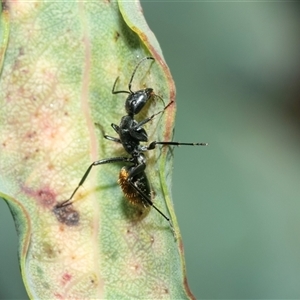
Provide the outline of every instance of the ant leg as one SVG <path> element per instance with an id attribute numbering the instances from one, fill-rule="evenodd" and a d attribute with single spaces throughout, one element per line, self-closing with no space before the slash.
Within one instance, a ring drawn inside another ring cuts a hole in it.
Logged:
<path id="1" fill-rule="evenodd" d="M 120 139 L 118 138 L 112 137 L 108 135 L 104 134 L 104 131 L 103 134 L 104 138 L 109 140 L 112 141 L 119 143 L 122 143 Z M 111 125 L 114 130 L 115 130 L 117 134 L 119 134 L 119 130 L 120 130 L 119 126 L 113 123 Z"/>
<path id="2" fill-rule="evenodd" d="M 117 134 L 119 134 L 120 128 L 119 126 L 113 123 L 111 125 L 113 129 L 114 129 Z"/>
<path id="3" fill-rule="evenodd" d="M 105 139 L 119 143 L 122 143 L 120 139 L 118 138 L 113 137 L 106 134 L 105 133 L 103 128 L 99 123 L 95 123 L 101 131 L 102 134 Z M 111 125 L 116 132 L 118 133 L 119 127 L 117 125 L 113 124 L 111 124 Z"/>
<path id="4" fill-rule="evenodd" d="M 160 142 L 154 141 L 152 142 L 151 142 L 147 148 L 147 150 L 151 150 L 155 149 L 156 145 L 163 145 L 178 146 L 182 145 L 191 146 L 206 146 L 209 144 L 207 143 L 189 143 L 173 142 Z"/>
<path id="5" fill-rule="evenodd" d="M 72 200 L 78 189 L 82 186 L 89 174 L 91 170 L 94 166 L 96 166 L 104 164 L 119 162 L 132 162 L 132 158 L 124 157 L 117 157 L 113 158 L 110 158 L 97 161 L 93 162 L 88 168 L 85 172 L 79 183 L 69 198 L 56 206 L 59 207 L 59 208 L 67 206 L 73 203 L 73 201 Z"/>
<path id="6" fill-rule="evenodd" d="M 170 219 L 160 210 L 156 207 L 150 198 L 136 185 L 135 185 L 133 180 L 135 176 L 136 176 L 141 173 L 143 173 L 146 167 L 147 166 L 143 163 L 142 163 L 137 166 L 130 172 L 127 180 L 131 187 L 135 189 L 143 198 L 148 204 L 150 206 L 151 206 L 165 218 L 169 223 L 171 228 L 173 229 L 173 226 Z"/>
<path id="7" fill-rule="evenodd" d="M 153 118 L 159 114 L 163 113 L 174 101 L 170 101 L 170 103 L 169 103 L 160 111 L 147 118 L 136 125 L 135 124 L 134 129 L 138 128 L 139 127 L 140 127 L 153 119 Z"/>
<path id="8" fill-rule="evenodd" d="M 104 138 L 108 140 L 113 141 L 118 143 L 122 143 L 120 139 L 106 135 L 107 134 L 104 134 Z"/>
<path id="9" fill-rule="evenodd" d="M 162 211 L 157 208 L 148 196 L 144 194 L 142 190 L 137 187 L 132 180 L 132 178 L 128 178 L 128 181 L 131 186 L 144 198 L 144 200 L 158 212 L 169 222 L 171 228 L 172 227 L 173 229 L 173 226 L 171 222 L 170 218 L 167 217 Z"/>

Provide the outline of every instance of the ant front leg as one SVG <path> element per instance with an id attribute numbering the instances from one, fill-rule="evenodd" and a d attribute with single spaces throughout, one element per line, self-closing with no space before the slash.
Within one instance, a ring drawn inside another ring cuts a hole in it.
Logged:
<path id="1" fill-rule="evenodd" d="M 72 204 L 75 201 L 71 201 L 78 190 L 84 183 L 88 176 L 92 168 L 95 166 L 111 163 L 121 162 L 125 162 L 127 163 L 132 162 L 132 158 L 124 157 L 116 157 L 114 158 L 110 158 L 97 161 L 93 162 L 87 169 L 84 174 L 79 183 L 69 198 L 56 206 L 57 207 L 59 208 L 67 206 Z"/>
<path id="2" fill-rule="evenodd" d="M 105 139 L 115 142 L 120 143 L 122 143 L 120 139 L 118 138 L 116 138 L 105 134 L 103 135 Z"/>
<path id="3" fill-rule="evenodd" d="M 117 125 L 113 123 L 111 125 L 113 129 L 114 129 L 117 134 L 119 134 L 120 130 L 120 127 Z"/>
<path id="4" fill-rule="evenodd" d="M 140 127 L 152 120 L 153 118 L 159 114 L 163 113 L 170 105 L 174 103 L 174 101 L 170 101 L 170 103 L 169 103 L 160 111 L 152 115 L 139 123 L 134 126 L 135 130 Z"/>
<path id="5" fill-rule="evenodd" d="M 122 143 L 121 140 L 118 138 L 112 137 L 105 134 L 103 134 L 104 138 L 109 140 L 112 141 L 119 143 L 123 144 Z M 113 123 L 111 125 L 114 130 L 115 130 L 118 135 L 120 130 L 119 126 Z"/>
<path id="6" fill-rule="evenodd" d="M 95 123 L 95 125 L 97 125 L 101 131 L 102 134 L 105 139 L 115 142 L 120 143 L 122 143 L 120 139 L 118 138 L 113 137 L 106 134 L 105 133 L 103 128 L 99 123 Z M 111 124 L 111 125 L 116 132 L 119 133 L 119 126 L 115 125 L 116 124 Z"/>
<path id="7" fill-rule="evenodd" d="M 94 123 L 100 130 L 102 134 L 105 139 L 119 143 L 122 143 L 120 139 L 118 138 L 113 137 L 106 134 L 105 133 L 103 127 L 98 123 Z M 113 124 L 111 124 L 113 128 L 114 128 L 117 133 L 118 133 L 119 127 L 117 125 Z"/>

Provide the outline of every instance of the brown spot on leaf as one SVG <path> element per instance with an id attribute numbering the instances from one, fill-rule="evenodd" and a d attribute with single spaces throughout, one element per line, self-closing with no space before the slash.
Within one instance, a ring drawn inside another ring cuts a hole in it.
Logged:
<path id="1" fill-rule="evenodd" d="M 8 3 L 10 2 L 5 0 L 4 0 L 0 1 L 2 2 L 2 9 L 4 10 L 8 10 L 9 8 Z"/>
<path id="2" fill-rule="evenodd" d="M 50 162 L 47 166 L 47 167 L 49 171 L 54 170 L 54 165 L 51 163 Z"/>
<path id="3" fill-rule="evenodd" d="M 129 267 L 129 271 L 128 273 L 130 277 L 135 277 L 133 278 L 139 277 L 141 276 L 143 272 L 141 264 L 137 261 L 132 261 L 131 263 L 130 261 Z"/>
<path id="4" fill-rule="evenodd" d="M 153 190 L 151 192 L 153 200 L 156 196 L 158 194 Z"/>
<path id="5" fill-rule="evenodd" d="M 24 48 L 23 47 L 19 47 L 19 56 L 23 56 L 25 53 L 24 52 Z"/>
<path id="6" fill-rule="evenodd" d="M 26 139 L 30 139 L 31 140 L 36 136 L 37 132 L 35 131 L 28 131 L 25 136 Z"/>
<path id="7" fill-rule="evenodd" d="M 77 226 L 79 223 L 80 215 L 79 217 L 79 212 L 74 209 L 71 205 L 62 206 L 56 205 L 53 210 L 53 212 L 59 222 L 63 223 L 68 226 Z"/>
<path id="8" fill-rule="evenodd" d="M 114 36 L 115 43 L 119 38 L 120 36 L 120 33 L 117 31 L 115 31 Z"/>
<path id="9" fill-rule="evenodd" d="M 52 259 L 56 257 L 56 253 L 53 248 L 49 243 L 45 243 L 42 245 L 43 255 L 43 256 L 49 259 Z"/>

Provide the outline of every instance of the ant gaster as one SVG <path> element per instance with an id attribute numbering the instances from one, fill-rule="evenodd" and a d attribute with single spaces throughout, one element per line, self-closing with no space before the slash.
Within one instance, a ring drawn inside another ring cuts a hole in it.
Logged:
<path id="1" fill-rule="evenodd" d="M 165 111 L 174 101 L 170 101 L 162 110 L 139 122 L 133 118 L 138 114 L 152 97 L 160 97 L 154 93 L 152 88 L 147 88 L 133 92 L 131 88 L 131 85 L 136 72 L 141 63 L 149 59 L 154 61 L 154 57 L 144 57 L 135 67 L 128 85 L 128 91 L 122 90 L 116 92 L 115 88 L 118 78 L 115 81 L 112 90 L 112 94 L 124 93 L 129 94 L 125 103 L 125 108 L 127 115 L 123 116 L 119 126 L 115 124 L 110 124 L 118 135 L 118 138 L 104 134 L 104 138 L 109 140 L 121 144 L 129 156 L 116 157 L 99 160 L 92 163 L 85 172 L 78 185 L 68 199 L 57 205 L 58 208 L 73 204 L 73 198 L 78 189 L 83 185 L 91 170 L 95 166 L 111 163 L 122 162 L 128 164 L 121 169 L 118 182 L 124 194 L 130 203 L 145 207 L 151 206 L 167 220 L 172 228 L 171 220 L 158 208 L 154 204 L 151 198 L 151 191 L 149 182 L 145 172 L 147 161 L 144 152 L 155 149 L 156 145 L 168 145 L 172 146 L 187 145 L 196 146 L 194 145 L 204 146 L 208 143 L 184 143 L 164 141 L 154 141 L 147 145 L 141 145 L 140 142 L 148 142 L 148 136 L 146 130 L 142 127 L 157 115 Z"/>

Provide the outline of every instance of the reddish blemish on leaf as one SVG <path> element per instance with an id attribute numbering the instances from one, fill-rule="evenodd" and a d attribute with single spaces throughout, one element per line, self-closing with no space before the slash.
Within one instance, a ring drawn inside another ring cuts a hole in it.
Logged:
<path id="1" fill-rule="evenodd" d="M 66 274 L 63 274 L 62 279 L 62 284 L 64 285 L 67 284 L 71 279 L 72 277 L 73 276 L 68 273 L 64 273 Z"/>
<path id="2" fill-rule="evenodd" d="M 27 187 L 24 187 L 23 190 L 25 193 L 26 194 L 36 199 L 39 205 L 40 205 L 44 208 L 49 209 L 53 207 L 56 202 L 56 194 L 55 194 L 47 187 L 42 188 L 37 190 L 37 191 L 31 189 Z"/>
<path id="3" fill-rule="evenodd" d="M 54 193 L 47 189 L 42 189 L 37 191 L 37 199 L 41 205 L 48 208 L 52 207 L 55 202 L 55 197 Z"/>
<path id="4" fill-rule="evenodd" d="M 61 294 L 57 293 L 55 293 L 54 296 L 56 299 L 64 299 L 64 298 Z"/>

